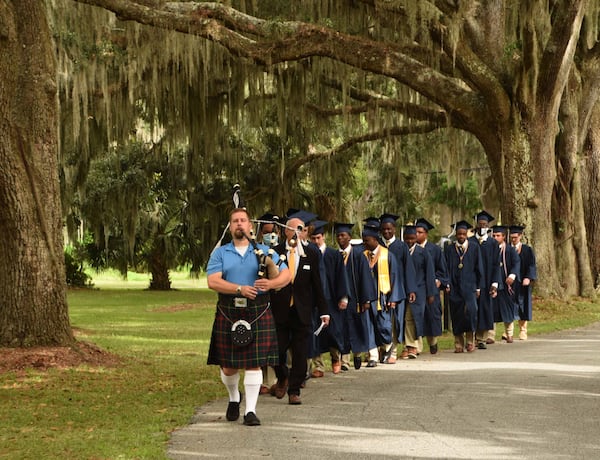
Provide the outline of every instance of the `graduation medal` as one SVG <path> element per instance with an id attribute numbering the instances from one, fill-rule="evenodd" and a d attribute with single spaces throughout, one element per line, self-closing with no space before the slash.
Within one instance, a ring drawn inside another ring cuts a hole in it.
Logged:
<path id="1" fill-rule="evenodd" d="M 459 258 L 459 260 L 458 269 L 462 269 L 464 267 L 463 262 L 464 255 L 465 255 L 468 250 L 468 245 L 467 247 L 464 251 L 460 251 L 458 248 L 458 246 L 455 246 L 455 249 Z"/>

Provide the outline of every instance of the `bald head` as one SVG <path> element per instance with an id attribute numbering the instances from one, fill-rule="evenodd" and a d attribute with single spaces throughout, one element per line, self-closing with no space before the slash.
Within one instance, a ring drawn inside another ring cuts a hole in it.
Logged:
<path id="1" fill-rule="evenodd" d="M 292 218 L 287 221 L 285 231 L 286 238 L 288 241 L 296 238 L 296 230 L 300 227 L 303 229 L 300 233 L 300 239 L 306 240 L 307 236 L 307 228 L 305 228 L 305 223 L 301 219 L 297 218 Z"/>

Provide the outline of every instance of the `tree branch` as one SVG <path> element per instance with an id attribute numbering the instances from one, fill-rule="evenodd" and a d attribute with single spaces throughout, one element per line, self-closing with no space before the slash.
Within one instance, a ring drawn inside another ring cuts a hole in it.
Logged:
<path id="1" fill-rule="evenodd" d="M 567 1 L 557 2 L 557 10 L 554 16 L 550 38 L 545 47 L 540 63 L 540 69 L 544 69 L 538 74 L 538 88 L 542 91 L 537 96 L 537 106 L 545 106 L 548 101 L 552 101 L 551 113 L 558 113 L 562 91 L 566 85 L 577 44 L 580 30 L 588 0 L 569 0 Z"/>
<path id="2" fill-rule="evenodd" d="M 310 152 L 305 156 L 294 161 L 290 166 L 285 168 L 284 176 L 288 177 L 295 174 L 303 165 L 323 159 L 327 159 L 340 154 L 357 145 L 363 143 L 383 139 L 387 137 L 414 134 L 421 134 L 431 132 L 440 128 L 436 125 L 428 123 L 411 126 L 399 126 L 350 138 L 338 146 L 322 152 Z"/>
<path id="3" fill-rule="evenodd" d="M 234 55 L 248 59 L 257 64 L 268 66 L 287 61 L 295 61 L 314 56 L 327 57 L 365 71 L 395 79 L 427 97 L 452 113 L 471 119 L 470 110 L 485 104 L 478 94 L 468 88 L 457 79 L 445 75 L 405 53 L 396 44 L 379 42 L 361 37 L 347 34 L 322 26 L 294 21 L 267 21 L 247 15 L 224 5 L 211 2 L 168 2 L 161 8 L 141 4 L 135 1 L 115 0 L 73 0 L 78 2 L 100 7 L 113 12 L 122 20 L 131 20 L 144 24 L 198 36 L 222 45 Z"/>
<path id="4" fill-rule="evenodd" d="M 422 104 L 402 102 L 372 91 L 359 89 L 353 86 L 344 88 L 341 82 L 332 78 L 321 77 L 321 83 L 331 88 L 341 91 L 345 90 L 347 95 L 351 98 L 357 101 L 364 102 L 364 104 L 359 106 L 349 106 L 331 109 L 322 108 L 314 104 L 308 104 L 307 108 L 324 117 L 335 116 L 345 114 L 355 114 L 367 112 L 379 108 L 399 112 L 417 120 L 436 123 L 440 126 L 450 126 L 459 127 L 451 120 L 446 111 L 440 108 L 432 107 L 427 107 Z"/>

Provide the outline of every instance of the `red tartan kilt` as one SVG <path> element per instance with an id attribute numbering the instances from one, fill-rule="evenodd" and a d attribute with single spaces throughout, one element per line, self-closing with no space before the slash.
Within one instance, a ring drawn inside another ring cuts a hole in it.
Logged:
<path id="1" fill-rule="evenodd" d="M 259 306 L 249 306 L 242 308 L 219 305 L 216 311 L 207 363 L 227 368 L 244 369 L 258 368 L 266 365 L 273 366 L 277 365 L 279 361 L 278 356 L 277 337 L 275 324 L 269 303 Z M 241 319 L 252 324 L 252 329 L 254 333 L 254 340 L 245 347 L 239 347 L 232 344 L 230 332 L 232 323 Z M 232 322 L 226 319 L 220 310 L 222 310 Z M 252 322 L 259 316 L 261 317 L 256 322 Z M 267 311 L 260 316 L 266 307 Z"/>

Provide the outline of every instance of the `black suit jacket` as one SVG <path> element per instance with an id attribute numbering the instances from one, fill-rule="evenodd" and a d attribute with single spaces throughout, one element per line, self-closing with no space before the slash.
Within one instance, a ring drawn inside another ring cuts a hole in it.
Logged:
<path id="1" fill-rule="evenodd" d="M 309 245 L 304 247 L 305 256 L 300 258 L 296 275 L 293 282 L 278 290 L 271 291 L 271 307 L 276 323 L 284 323 L 289 319 L 290 305 L 290 299 L 293 292 L 293 304 L 303 325 L 309 327 L 312 323 L 311 315 L 313 308 L 317 309 L 320 315 L 328 315 L 328 309 L 323 290 L 320 272 L 320 251 Z M 285 255 L 287 259 L 286 241 L 278 245 L 273 249 L 280 255 Z"/>

